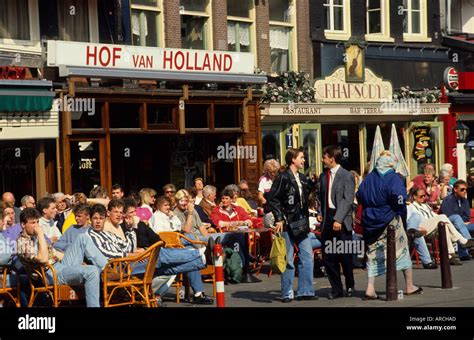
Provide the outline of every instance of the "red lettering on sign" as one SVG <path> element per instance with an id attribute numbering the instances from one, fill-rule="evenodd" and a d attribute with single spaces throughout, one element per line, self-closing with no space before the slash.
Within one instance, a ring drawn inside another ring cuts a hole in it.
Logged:
<path id="1" fill-rule="evenodd" d="M 220 71 L 222 66 L 222 55 L 220 55 L 214 54 L 213 63 L 213 70 L 216 71 L 216 70 Z"/>
<path id="2" fill-rule="evenodd" d="M 173 52 L 171 51 L 166 51 L 165 49 L 163 59 L 163 69 L 168 69 L 166 68 L 172 69 L 173 57 Z M 167 66 L 167 63 L 169 63 L 169 66 Z"/>
<path id="3" fill-rule="evenodd" d="M 93 47 L 93 51 L 90 50 L 91 46 L 87 46 L 86 51 L 86 65 L 90 65 L 90 59 L 92 56 L 93 60 L 92 64 L 95 65 L 97 64 L 97 47 L 95 46 Z"/>
<path id="4" fill-rule="evenodd" d="M 202 70 L 202 67 L 198 65 L 198 53 L 194 53 L 194 64 L 195 70 Z"/>
<path id="5" fill-rule="evenodd" d="M 189 64 L 190 60 L 190 52 L 186 52 L 186 70 L 194 70 L 194 67 L 193 66 Z"/>
<path id="6" fill-rule="evenodd" d="M 113 66 L 116 66 L 116 61 L 120 59 L 121 57 L 118 53 L 122 51 L 122 48 L 118 47 L 114 47 L 113 50 Z"/>
<path id="7" fill-rule="evenodd" d="M 179 51 L 175 54 L 174 61 L 174 66 L 175 66 L 177 70 L 179 70 L 183 69 L 185 61 L 184 59 L 185 57 L 183 53 L 184 52 Z M 179 56 L 181 60 L 180 60 L 178 64 L 178 58 Z"/>
<path id="8" fill-rule="evenodd" d="M 224 71 L 226 71 L 226 72 L 231 70 L 233 65 L 233 61 L 231 55 L 227 54 L 225 54 L 224 57 Z"/>
<path id="9" fill-rule="evenodd" d="M 110 64 L 111 57 L 111 53 L 107 46 L 103 46 L 99 51 L 99 63 L 104 67 L 108 66 L 109 62 Z M 104 53 L 106 58 L 105 60 L 104 58 Z"/>
<path id="10" fill-rule="evenodd" d="M 209 54 L 206 54 L 204 58 L 202 69 L 204 70 L 208 70 L 209 72 L 210 68 L 210 61 Z"/>

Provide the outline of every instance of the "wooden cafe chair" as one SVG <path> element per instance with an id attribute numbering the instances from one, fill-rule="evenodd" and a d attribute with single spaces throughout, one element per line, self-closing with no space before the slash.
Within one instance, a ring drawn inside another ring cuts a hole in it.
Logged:
<path id="1" fill-rule="evenodd" d="M 20 307 L 20 282 L 18 274 L 17 276 L 17 282 L 16 287 L 7 286 L 7 278 L 13 271 L 11 267 L 9 266 L 0 266 L 0 296 L 4 295 L 9 297 L 17 307 Z"/>

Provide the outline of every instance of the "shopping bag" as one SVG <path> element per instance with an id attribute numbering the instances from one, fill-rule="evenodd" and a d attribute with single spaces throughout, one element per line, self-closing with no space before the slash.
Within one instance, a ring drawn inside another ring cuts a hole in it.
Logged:
<path id="1" fill-rule="evenodd" d="M 287 260 L 286 242 L 281 233 L 277 233 L 275 236 L 270 253 L 270 266 L 273 272 L 278 273 L 282 273 L 286 270 Z"/>

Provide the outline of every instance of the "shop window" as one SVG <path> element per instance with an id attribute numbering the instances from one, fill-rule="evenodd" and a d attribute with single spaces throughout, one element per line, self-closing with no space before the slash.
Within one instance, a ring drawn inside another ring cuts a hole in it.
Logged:
<path id="1" fill-rule="evenodd" d="M 92 111 L 82 110 L 84 111 L 71 111 L 71 123 L 72 129 L 99 129 L 103 128 L 102 119 L 102 113 L 103 103 L 97 103 L 97 101 L 94 105 L 94 110 Z"/>
<path id="2" fill-rule="evenodd" d="M 215 128 L 241 128 L 240 118 L 242 114 L 242 105 L 214 105 L 214 122 Z"/>
<path id="3" fill-rule="evenodd" d="M 347 40 L 351 37 L 350 8 L 350 0 L 325 0 L 324 6 L 325 10 L 325 35 L 327 39 L 338 40 Z"/>
<path id="4" fill-rule="evenodd" d="M 280 133 L 280 129 L 274 129 L 268 130 L 266 129 L 262 131 L 262 147 L 263 159 L 264 161 L 270 159 L 275 159 L 281 162 L 281 150 Z"/>
<path id="5" fill-rule="evenodd" d="M 26 41 L 31 39 L 30 25 L 30 21 L 28 7 L 28 0 L 0 0 L 0 39 L 24 40 Z"/>
<path id="6" fill-rule="evenodd" d="M 100 141 L 96 140 L 90 141 L 71 141 L 70 145 L 71 149 L 71 170 L 72 186 L 73 192 L 80 192 L 89 193 L 92 188 L 96 185 L 101 185 L 100 176 Z"/>
<path id="7" fill-rule="evenodd" d="M 296 7 L 294 1 L 286 0 L 278 0 L 269 2 L 270 8 L 270 40 L 272 73 L 280 73 L 296 69 L 296 54 L 295 35 Z"/>
<path id="8" fill-rule="evenodd" d="M 132 37 L 133 45 L 140 46 L 158 47 L 164 45 L 161 41 L 162 31 L 162 7 L 161 1 L 155 0 L 132 0 L 131 7 L 132 11 L 131 13 Z"/>
<path id="9" fill-rule="evenodd" d="M 109 116 L 110 128 L 140 128 L 140 112 L 142 108 L 142 104 L 128 103 L 109 103 Z"/>
<path id="10" fill-rule="evenodd" d="M 147 121 L 148 129 L 176 129 L 176 124 L 175 113 L 177 109 L 176 105 L 166 104 L 168 105 L 160 104 L 147 104 Z"/>
<path id="11" fill-rule="evenodd" d="M 210 105 L 204 104 L 206 105 L 198 104 L 187 104 L 185 110 L 185 125 L 186 129 L 209 129 L 209 119 Z"/>
<path id="12" fill-rule="evenodd" d="M 98 23 L 97 0 L 39 0 L 41 37 L 44 39 L 85 42 L 98 42 Z"/>
<path id="13" fill-rule="evenodd" d="M 205 0 L 199 0 L 193 1 L 181 0 L 180 3 L 181 25 L 181 40 L 182 48 L 191 49 L 212 49 L 212 45 L 208 26 L 210 7 L 209 1 Z"/>
<path id="14" fill-rule="evenodd" d="M 357 124 L 349 125 L 335 125 L 324 125 L 322 128 L 322 134 L 323 148 L 329 145 L 337 145 L 341 148 L 342 154 L 341 165 L 348 170 L 354 170 L 360 175 L 360 156 L 359 143 L 355 142 L 359 140 L 359 128 Z"/>
<path id="15" fill-rule="evenodd" d="M 377 124 L 367 124 L 366 127 L 366 162 L 370 162 L 374 140 Z M 391 136 L 391 124 L 387 123 L 380 123 L 379 126 L 381 130 L 381 133 L 384 145 L 387 150 L 390 146 Z M 402 153 L 405 156 L 405 149 L 404 126 L 404 122 L 396 124 L 397 135 Z"/>
<path id="16" fill-rule="evenodd" d="M 403 33 L 404 41 L 408 41 L 421 42 L 426 41 L 428 42 L 432 40 L 427 36 L 427 0 L 403 0 L 404 13 L 403 24 Z"/>

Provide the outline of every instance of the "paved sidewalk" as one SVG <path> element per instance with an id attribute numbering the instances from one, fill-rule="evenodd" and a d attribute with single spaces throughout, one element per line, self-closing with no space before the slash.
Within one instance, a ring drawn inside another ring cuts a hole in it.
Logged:
<path id="1" fill-rule="evenodd" d="M 474 260 L 465 262 L 460 266 L 451 266 L 451 270 L 454 288 L 441 290 L 441 276 L 440 269 L 432 270 L 421 269 L 414 267 L 414 283 L 422 287 L 424 291 L 423 295 L 405 296 L 401 300 L 389 302 L 383 300 L 367 301 L 362 300 L 367 282 L 366 271 L 359 269 L 355 270 L 356 291 L 354 297 L 338 299 L 330 301 L 326 297 L 330 290 L 329 280 L 323 277 L 318 277 L 314 279 L 316 291 L 320 298 L 316 301 L 295 301 L 285 304 L 280 301 L 280 275 L 267 276 L 268 266 L 264 266 L 262 273 L 257 277 L 263 281 L 259 283 L 225 285 L 226 307 L 474 307 Z M 178 305 L 174 301 L 175 288 L 171 288 L 165 299 L 167 307 L 196 307 L 186 302 L 182 302 Z M 385 275 L 376 279 L 376 291 L 381 298 L 385 300 Z M 403 272 L 397 272 L 399 290 L 404 289 Z M 205 284 L 206 293 L 210 296 L 212 295 L 212 284 Z M 294 284 L 296 290 L 297 277 Z"/>

